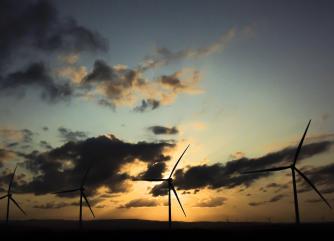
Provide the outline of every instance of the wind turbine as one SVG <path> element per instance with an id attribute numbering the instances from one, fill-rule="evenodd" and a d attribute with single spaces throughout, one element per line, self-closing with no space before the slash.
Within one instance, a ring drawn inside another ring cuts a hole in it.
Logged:
<path id="1" fill-rule="evenodd" d="M 90 168 L 90 166 L 86 171 L 81 182 L 80 187 L 75 189 L 67 190 L 56 192 L 53 194 L 59 194 L 73 192 L 79 191 L 80 193 L 80 201 L 79 218 L 79 225 L 81 229 L 82 227 L 82 204 L 83 200 L 82 199 L 84 198 L 86 203 L 90 210 L 94 218 L 95 218 L 94 212 L 93 211 L 89 203 L 87 196 L 86 197 L 84 190 L 85 192 L 85 187 L 84 187 Z"/>
<path id="2" fill-rule="evenodd" d="M 173 191 L 182 210 L 186 218 L 186 214 L 183 208 L 174 186 L 173 180 L 172 176 L 178 164 L 189 147 L 191 145 L 188 145 L 179 158 L 173 168 L 168 178 L 161 178 L 143 179 L 140 180 L 144 181 L 160 181 L 167 182 L 168 186 L 168 202 L 169 210 L 168 208 L 169 220 L 169 228 L 171 228 L 172 224 L 171 202 L 171 191 Z"/>
<path id="3" fill-rule="evenodd" d="M 13 182 L 13 181 L 17 167 L 17 164 L 16 166 L 13 173 L 12 174 L 9 184 L 7 192 L 7 194 L 1 197 L 0 196 L 0 200 L 6 198 L 7 196 L 7 208 L 6 221 L 7 225 L 9 221 L 9 217 L 10 203 L 12 201 L 24 215 L 26 215 L 25 211 L 22 209 L 12 196 L 13 196 L 12 191 L 11 193 L 11 189 Z"/>
<path id="4" fill-rule="evenodd" d="M 300 141 L 296 151 L 294 157 L 292 164 L 288 166 L 270 168 L 268 169 L 257 170 L 244 172 L 241 174 L 246 174 L 259 173 L 266 172 L 279 171 L 287 169 L 291 169 L 292 175 L 293 189 L 294 199 L 295 213 L 296 223 L 299 224 L 300 222 L 297 191 L 296 182 L 295 172 L 296 172 L 311 186 L 320 197 L 327 205 L 330 208 L 332 208 L 328 201 L 324 198 L 324 197 L 310 180 L 306 177 L 304 173 L 303 173 L 296 167 L 296 163 L 303 143 L 310 124 L 312 120 L 309 120 L 308 124 Z"/>

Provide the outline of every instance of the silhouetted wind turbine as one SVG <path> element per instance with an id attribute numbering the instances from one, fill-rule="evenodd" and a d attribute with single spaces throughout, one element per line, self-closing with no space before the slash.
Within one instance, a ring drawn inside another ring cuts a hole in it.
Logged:
<path id="1" fill-rule="evenodd" d="M 330 209 L 332 207 L 329 203 L 310 180 L 296 167 L 296 163 L 301 150 L 302 145 L 303 143 L 310 124 L 312 120 L 310 120 L 299 143 L 298 147 L 294 156 L 294 158 L 292 164 L 288 166 L 278 167 L 260 170 L 257 170 L 244 172 L 241 174 L 246 174 L 257 173 L 266 172 L 279 171 L 287 169 L 291 169 L 292 175 L 293 189 L 294 199 L 295 213 L 296 223 L 299 224 L 300 222 L 299 211 L 298 202 L 297 191 L 295 173 L 296 172 L 311 186 L 320 197 L 327 205 Z"/>
<path id="2" fill-rule="evenodd" d="M 168 178 L 158 178 L 146 179 L 142 179 L 140 180 L 147 181 L 162 181 L 167 182 L 168 186 L 168 202 L 169 210 L 168 208 L 169 220 L 169 227 L 170 229 L 172 224 L 171 207 L 171 190 L 173 191 L 182 210 L 184 215 L 186 216 L 186 214 L 183 208 L 174 186 L 173 180 L 172 176 L 178 164 L 189 147 L 191 145 L 188 145 L 179 158 L 173 168 Z"/>
<path id="3" fill-rule="evenodd" d="M 17 167 L 17 164 L 13 172 L 9 183 L 7 194 L 1 197 L 0 196 L 0 200 L 6 198 L 7 196 L 7 207 L 6 222 L 8 225 L 9 219 L 10 201 L 12 201 L 25 216 L 26 214 L 24 210 L 23 210 L 15 200 L 11 191 L 11 186 L 12 188 L 13 181 Z"/>
<path id="4" fill-rule="evenodd" d="M 93 211 L 90 205 L 87 197 L 84 192 L 85 190 L 84 186 L 90 169 L 90 167 L 86 170 L 85 175 L 84 175 L 79 188 L 68 190 L 56 192 L 53 194 L 57 194 L 66 193 L 80 191 L 80 202 L 79 219 L 79 224 L 81 229 L 82 227 L 82 199 L 84 198 L 86 203 L 90 210 L 94 218 L 95 218 L 94 212 Z"/>

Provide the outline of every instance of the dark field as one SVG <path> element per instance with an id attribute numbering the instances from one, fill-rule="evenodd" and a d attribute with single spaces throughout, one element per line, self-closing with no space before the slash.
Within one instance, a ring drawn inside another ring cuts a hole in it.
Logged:
<path id="1" fill-rule="evenodd" d="M 274 240 L 278 239 L 283 240 L 321 240 L 331 240 L 334 232 L 334 223 L 307 223 L 298 225 L 292 224 L 270 223 L 237 223 L 215 222 L 196 222 L 192 223 L 174 222 L 172 231 L 167 229 L 167 222 L 146 221 L 136 220 L 118 220 L 85 222 L 82 231 L 78 227 L 78 223 L 73 221 L 62 221 L 58 220 L 52 221 L 30 220 L 32 221 L 14 221 L 8 226 L 1 224 L 1 238 L 9 237 L 22 240 L 57 240 L 61 239 L 68 240 L 80 240 L 85 239 L 98 240 L 100 239 L 107 240 L 202 240 L 206 241 L 211 240 Z"/>

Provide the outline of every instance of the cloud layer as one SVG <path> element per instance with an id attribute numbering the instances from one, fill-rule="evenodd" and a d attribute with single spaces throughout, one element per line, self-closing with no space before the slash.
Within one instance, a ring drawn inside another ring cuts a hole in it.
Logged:
<path id="1" fill-rule="evenodd" d="M 230 161 L 225 164 L 216 163 L 211 165 L 204 164 L 204 165 L 193 166 L 183 169 L 176 170 L 175 175 L 175 184 L 178 189 L 184 190 L 208 188 L 210 189 L 231 188 L 242 185 L 248 187 L 257 180 L 263 177 L 268 176 L 273 174 L 273 172 L 244 175 L 239 174 L 247 170 L 251 170 L 262 169 L 270 167 L 290 164 L 296 149 L 293 147 L 288 147 L 281 150 L 256 158 L 249 158 L 245 157 Z M 327 141 L 312 143 L 304 145 L 299 157 L 299 161 L 325 152 L 333 145 L 333 142 Z M 165 195 L 167 194 L 164 182 L 163 184 L 156 185 L 151 191 L 153 196 Z"/>
<path id="2" fill-rule="evenodd" d="M 24 156 L 26 160 L 23 165 L 34 174 L 32 180 L 23 185 L 17 185 L 16 190 L 25 193 L 33 193 L 39 195 L 61 190 L 65 188 L 78 187 L 88 166 L 92 165 L 87 182 L 87 186 L 90 192 L 95 192 L 98 187 L 104 186 L 111 192 L 125 192 L 128 188 L 126 181 L 132 179 L 127 173 L 121 172 L 121 167 L 126 164 L 133 162 L 137 160 L 150 164 L 168 161 L 171 157 L 164 155 L 164 150 L 175 146 L 166 142 L 147 143 L 149 142 L 128 143 L 118 139 L 114 136 L 110 135 L 108 136 L 99 136 L 76 142 L 70 141 L 59 147 L 46 152 L 32 152 Z"/>

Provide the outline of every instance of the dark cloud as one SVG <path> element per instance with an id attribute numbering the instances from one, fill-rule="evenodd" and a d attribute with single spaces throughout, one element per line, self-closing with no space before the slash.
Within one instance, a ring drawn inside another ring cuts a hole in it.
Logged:
<path id="1" fill-rule="evenodd" d="M 142 100 L 141 104 L 135 107 L 134 110 L 134 111 L 139 112 L 145 112 L 145 111 L 157 109 L 160 105 L 160 101 L 158 100 L 152 99 L 148 99 L 146 100 Z"/>
<path id="2" fill-rule="evenodd" d="M 303 171 L 308 178 L 318 187 L 321 187 L 321 192 L 324 193 L 333 193 L 334 191 L 334 186 L 333 188 L 334 182 L 334 174 L 333 176 L 334 170 L 334 164 L 329 164 L 324 166 L 318 167 L 310 167 Z M 301 190 L 298 190 L 301 192 L 306 191 L 310 191 L 311 189 L 309 185 L 303 180 L 301 179 L 300 183 L 303 185 Z"/>
<path id="3" fill-rule="evenodd" d="M 181 89 L 186 87 L 181 83 L 181 81 L 177 76 L 176 74 L 172 75 L 164 75 L 160 77 L 160 80 L 162 84 L 170 87 L 173 89 Z"/>
<path id="4" fill-rule="evenodd" d="M 286 195 L 280 194 L 273 196 L 272 198 L 267 201 L 271 203 L 276 202 L 284 198 L 285 196 L 286 198 Z"/>
<path id="5" fill-rule="evenodd" d="M 154 196 L 163 196 L 168 194 L 168 184 L 165 180 L 164 182 L 160 182 L 162 183 L 156 185 L 151 189 L 150 193 Z"/>
<path id="6" fill-rule="evenodd" d="M 29 53 L 29 50 L 37 51 L 47 53 L 55 51 L 66 52 L 75 52 L 105 50 L 108 48 L 106 40 L 97 33 L 79 25 L 73 18 L 59 16 L 57 11 L 50 1 L 32 1 L 2 0 L 0 4 L 0 30 L 1 34 L 0 51 L 1 55 L 0 62 L 0 69 L 10 64 L 12 60 L 21 55 Z"/>
<path id="7" fill-rule="evenodd" d="M 116 74 L 113 68 L 106 63 L 105 61 L 101 60 L 96 60 L 94 64 L 93 70 L 88 74 L 84 78 L 84 82 L 97 82 L 108 81 L 112 81 L 116 78 Z"/>
<path id="8" fill-rule="evenodd" d="M 64 142 L 76 142 L 84 139 L 87 138 L 87 133 L 82 131 L 73 131 L 69 129 L 63 127 L 59 127 L 58 130 L 59 134 L 61 138 Z"/>
<path id="9" fill-rule="evenodd" d="M 256 207 L 254 206 L 259 206 L 267 203 L 264 201 L 262 202 L 249 202 L 248 205 L 251 206 Z"/>
<path id="10" fill-rule="evenodd" d="M 162 173 L 166 170 L 166 166 L 165 162 L 155 162 L 157 163 L 149 164 L 148 165 L 147 170 L 139 175 L 139 179 L 143 179 L 158 178 L 163 178 Z"/>
<path id="11" fill-rule="evenodd" d="M 41 140 L 39 144 L 41 145 L 39 146 L 45 149 L 51 150 L 52 148 L 52 147 L 47 141 L 42 140 L 42 142 Z"/>
<path id="12" fill-rule="evenodd" d="M 72 87 L 67 83 L 58 83 L 59 81 L 54 80 L 51 73 L 44 63 L 45 59 L 52 54 L 62 54 L 88 52 L 105 51 L 108 49 L 107 41 L 98 33 L 78 24 L 73 18 L 60 16 L 55 8 L 50 1 L 45 0 L 30 1 L 8 0 L 2 0 L 0 3 L 0 30 L 1 34 L 0 49 L 0 91 L 7 94 L 14 94 L 20 96 L 25 94 L 26 89 L 38 87 L 42 90 L 42 98 L 51 101 L 66 99 L 72 95 Z M 36 57 L 44 60 L 36 63 Z M 22 69 L 21 66 L 27 66 Z"/>
<path id="13" fill-rule="evenodd" d="M 89 193 L 94 192 L 98 187 L 105 186 L 112 192 L 124 192 L 128 190 L 128 185 L 126 181 L 131 179 L 127 173 L 120 172 L 122 166 L 137 160 L 148 163 L 154 163 L 158 161 L 166 161 L 170 158 L 162 153 L 167 148 L 171 148 L 175 145 L 164 142 L 147 143 L 149 142 L 128 143 L 118 139 L 110 135 L 96 137 L 76 142 L 68 142 L 60 147 L 41 153 L 36 151 L 24 156 L 26 160 L 24 164 L 27 169 L 34 173 L 33 179 L 25 185 L 18 186 L 17 191 L 25 193 L 33 193 L 39 195 L 74 187 L 75 188 L 79 185 L 88 166 L 92 165 L 86 185 Z"/>
<path id="14" fill-rule="evenodd" d="M 68 99 L 72 94 L 72 90 L 71 86 L 67 83 L 63 84 L 59 84 L 55 82 L 51 75 L 49 70 L 43 62 L 37 62 L 30 64 L 23 70 L 18 71 L 8 74 L 8 76 L 0 82 L 0 91 L 7 93 L 19 93 L 21 96 L 24 95 L 26 87 L 36 87 L 40 88 L 42 92 L 41 95 L 42 98 L 49 101 L 54 101 Z"/>
<path id="15" fill-rule="evenodd" d="M 277 202 L 286 197 L 286 195 L 280 194 L 274 196 L 273 197 L 266 201 L 256 202 L 251 202 L 247 204 L 250 206 L 256 206 L 265 205 L 265 204 Z"/>
<path id="16" fill-rule="evenodd" d="M 171 135 L 176 134 L 178 133 L 178 129 L 175 127 L 170 127 L 172 128 L 161 126 L 150 126 L 152 127 L 147 128 L 151 131 L 156 135 L 168 134 Z"/>
<path id="17" fill-rule="evenodd" d="M 206 200 L 204 200 L 195 204 L 195 207 L 216 207 L 221 206 L 226 203 L 227 198 L 223 197 L 216 197 Z"/>
<path id="18" fill-rule="evenodd" d="M 276 193 L 286 189 L 289 188 L 288 184 L 281 184 L 275 183 L 271 183 L 266 186 L 267 189 L 271 188 L 269 189 L 274 189 L 275 194 Z"/>
<path id="19" fill-rule="evenodd" d="M 207 188 L 213 189 L 226 188 L 233 188 L 237 186 L 243 185 L 247 187 L 260 178 L 274 174 L 272 172 L 248 175 L 240 175 L 240 173 L 249 170 L 253 170 L 282 165 L 289 165 L 295 153 L 296 147 L 288 147 L 276 152 L 275 152 L 256 158 L 248 158 L 244 157 L 240 159 L 230 161 L 225 164 L 216 163 L 211 165 L 206 164 L 197 166 L 191 166 L 186 169 L 180 169 L 175 172 L 175 184 L 177 188 L 183 190 Z M 304 145 L 300 154 L 299 161 L 327 151 L 333 143 L 329 141 L 323 141 Z M 164 188 L 164 183 L 154 186 L 151 192 L 154 196 L 163 195 L 167 195 L 167 189 Z"/>
<path id="20" fill-rule="evenodd" d="M 84 77 L 82 82 L 83 86 L 89 90 L 93 87 L 97 87 L 102 90 L 104 95 L 107 99 L 102 104 L 107 102 L 112 106 L 122 103 L 129 98 L 134 90 L 146 84 L 145 80 L 141 77 L 141 73 L 136 70 L 125 67 L 117 67 L 109 66 L 105 61 L 101 60 L 96 60 L 94 64 L 93 70 Z"/>
<path id="21" fill-rule="evenodd" d="M 124 205 L 119 206 L 119 208 L 129 208 L 146 207 L 150 207 L 159 206 L 159 204 L 156 200 L 152 199 L 153 200 L 145 199 L 134 199 Z"/>
<path id="22" fill-rule="evenodd" d="M 200 92 L 200 88 L 196 86 L 200 80 L 200 72 L 192 69 L 183 69 L 170 75 L 164 75 L 154 80 L 148 80 L 140 69 L 132 69 L 122 65 L 118 65 L 112 66 L 103 60 L 96 60 L 92 70 L 84 76 L 80 84 L 80 88 L 83 92 L 82 95 L 94 95 L 97 99 L 99 104 L 105 106 L 110 107 L 114 109 L 119 106 L 136 106 L 132 109 L 137 112 L 143 112 L 156 109 L 161 105 L 168 105 L 175 101 L 178 94 L 185 93 L 192 94 Z M 99 89 L 98 93 L 94 90 Z M 137 104 L 140 99 L 141 103 Z"/>

